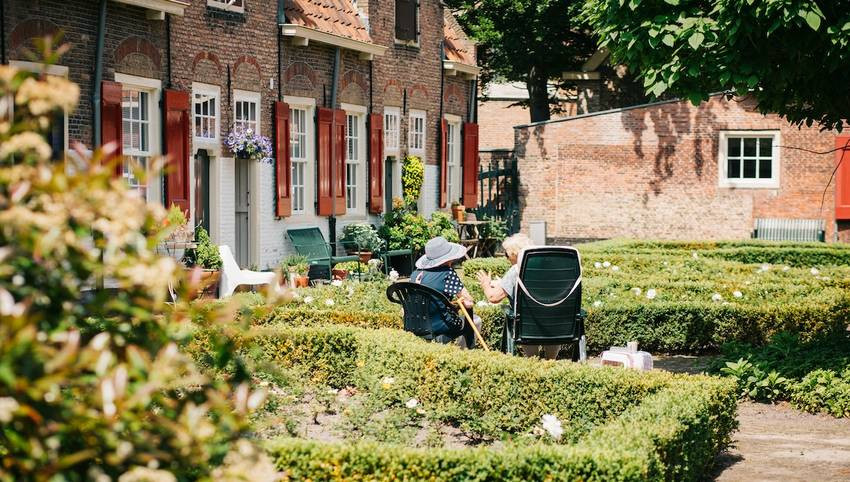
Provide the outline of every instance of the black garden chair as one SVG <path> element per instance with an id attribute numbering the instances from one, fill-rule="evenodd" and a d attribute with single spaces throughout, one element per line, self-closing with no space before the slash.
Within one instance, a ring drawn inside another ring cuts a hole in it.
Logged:
<path id="1" fill-rule="evenodd" d="M 570 345 L 572 361 L 577 361 L 579 357 L 579 342 L 585 333 L 585 314 L 581 307 L 581 267 L 580 256 L 576 248 L 551 246 L 526 249 L 523 253 L 520 262 L 518 281 L 513 296 L 514 303 L 509 313 L 503 336 L 503 352 L 515 355 L 517 345 Z"/>
<path id="2" fill-rule="evenodd" d="M 387 298 L 394 303 L 400 304 L 403 309 L 404 330 L 424 339 L 430 341 L 440 338 L 442 334 L 447 338 L 438 340 L 447 342 L 463 334 L 464 321 L 456 316 L 451 316 L 447 313 L 455 313 L 456 309 L 446 295 L 432 288 L 411 282 L 398 282 L 389 286 L 386 291 Z M 438 317 L 441 318 L 446 327 L 446 332 L 435 333 L 432 320 Z"/>

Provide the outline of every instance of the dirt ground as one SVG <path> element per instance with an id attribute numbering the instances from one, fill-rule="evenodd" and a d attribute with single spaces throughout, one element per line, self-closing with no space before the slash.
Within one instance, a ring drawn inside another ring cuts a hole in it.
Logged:
<path id="1" fill-rule="evenodd" d="M 717 457 L 715 469 L 707 479 L 726 482 L 739 481 L 850 481 L 850 419 L 839 419 L 826 415 L 814 415 L 798 411 L 786 403 L 774 405 L 746 402 L 740 402 L 738 408 L 739 429 L 733 436 L 733 448 Z M 654 359 L 654 367 L 676 372 L 699 373 L 711 360 L 707 357 L 668 356 Z"/>

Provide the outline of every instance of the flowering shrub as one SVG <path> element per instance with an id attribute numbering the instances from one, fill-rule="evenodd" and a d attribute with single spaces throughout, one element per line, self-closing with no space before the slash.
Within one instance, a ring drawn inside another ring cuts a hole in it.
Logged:
<path id="1" fill-rule="evenodd" d="M 274 160 L 272 143 L 270 139 L 255 132 L 251 128 L 245 129 L 236 126 L 228 135 L 224 141 L 227 148 L 235 154 L 238 158 L 250 159 L 271 164 Z"/>
<path id="2" fill-rule="evenodd" d="M 403 159 L 402 168 L 402 184 L 404 196 L 404 200 L 409 204 L 415 204 L 419 198 L 424 180 L 424 165 L 420 157 L 408 155 Z"/>
<path id="3" fill-rule="evenodd" d="M 188 320 L 194 318 L 212 330 L 207 345 L 212 366 L 242 366 L 232 350 L 229 336 L 216 329 L 223 312 L 212 310 L 199 315 L 182 297 L 171 306 L 165 304 L 169 283 L 182 275 L 174 260 L 155 254 L 166 212 L 161 206 L 147 205 L 104 165 L 99 151 L 89 161 L 80 150 L 68 155 L 78 164 L 70 175 L 63 164 L 50 164 L 50 149 L 43 137 L 55 109 L 73 108 L 77 88 L 63 79 L 28 74 L 0 65 L 0 97 L 15 97 L 15 121 L 0 128 L 5 163 L 0 167 L 0 422 L 0 480 L 165 480 L 214 479 L 262 462 L 262 455 L 248 446 L 234 444 L 247 429 L 245 414 L 263 402 L 263 392 L 251 392 L 244 367 L 216 380 L 207 376 L 178 347 L 186 340 Z M 93 289 L 106 278 L 115 289 Z M 177 283 L 184 296 L 192 283 Z"/>

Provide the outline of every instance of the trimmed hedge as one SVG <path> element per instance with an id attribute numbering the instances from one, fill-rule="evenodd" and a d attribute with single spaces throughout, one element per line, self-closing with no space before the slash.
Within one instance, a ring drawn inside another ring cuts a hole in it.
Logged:
<path id="1" fill-rule="evenodd" d="M 287 478 L 322 480 L 538 480 L 549 479 L 620 480 L 696 480 L 710 464 L 717 452 L 725 447 L 736 424 L 734 383 L 711 377 L 674 375 L 664 372 L 642 373 L 619 369 L 523 359 L 420 342 L 411 335 L 393 330 L 368 330 L 340 327 L 296 328 L 263 328 L 256 329 L 243 343 L 260 350 L 262 358 L 312 374 L 313 381 L 337 387 L 352 386 L 370 390 L 386 375 L 396 379 L 386 395 L 400 402 L 414 397 L 427 406 L 438 407 L 442 420 L 487 434 L 520 433 L 539 422 L 542 413 L 553 413 L 569 425 L 584 427 L 586 435 L 576 444 L 519 446 L 508 442 L 503 448 L 447 449 L 415 449 L 375 444 L 328 444 L 287 438 L 269 444 L 268 449 Z"/>

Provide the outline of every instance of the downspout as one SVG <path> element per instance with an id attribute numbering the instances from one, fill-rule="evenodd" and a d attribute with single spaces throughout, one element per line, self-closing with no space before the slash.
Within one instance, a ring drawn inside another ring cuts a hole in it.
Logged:
<path id="1" fill-rule="evenodd" d="M 440 58 L 439 62 L 440 78 L 440 87 L 439 114 L 437 126 L 437 135 L 438 145 L 437 149 L 438 155 L 438 191 L 440 195 L 438 200 L 437 207 L 439 209 L 442 202 L 446 200 L 446 205 L 448 206 L 447 200 L 441 199 L 443 195 L 442 186 L 443 167 L 447 160 L 443 159 L 442 129 L 444 114 L 444 96 L 445 70 L 443 64 L 445 59 L 444 40 L 440 41 Z M 445 194 L 448 198 L 448 193 Z"/>
<path id="2" fill-rule="evenodd" d="M 173 88 L 172 81 L 172 58 L 171 35 L 171 14 L 166 14 L 165 24 L 166 32 L 166 88 L 169 89 Z"/>
<path id="3" fill-rule="evenodd" d="M 330 180 L 331 206 L 331 214 L 328 219 L 329 240 L 332 247 L 332 253 L 336 253 L 335 249 L 336 237 L 336 214 L 335 210 L 336 198 L 334 176 L 335 172 L 336 152 L 336 117 L 335 112 L 332 112 L 331 131 L 331 146 L 330 153 L 331 157 Z M 335 47 L 332 76 L 331 97 L 331 102 L 330 106 L 332 110 L 336 110 L 338 88 L 337 86 L 339 78 L 339 67 L 341 56 L 341 51 L 339 47 Z"/>
<path id="4" fill-rule="evenodd" d="M 101 145 L 101 112 L 100 108 L 102 91 L 103 61 L 104 40 L 105 36 L 106 8 L 106 0 L 100 0 L 95 60 L 93 89 L 92 98 L 93 126 L 92 149 L 96 148 Z"/>
<path id="5" fill-rule="evenodd" d="M 6 38 L 5 27 L 5 0 L 0 0 L 0 63 L 5 64 L 7 63 L 6 50 L 6 43 L 5 36 Z"/>
<path id="6" fill-rule="evenodd" d="M 473 93 L 472 97 L 473 113 L 472 122 L 478 124 L 478 94 L 479 80 L 477 75 L 473 80 L 474 84 L 473 85 Z"/>
<path id="7" fill-rule="evenodd" d="M 277 27 L 277 68 L 278 84 L 277 88 L 278 92 L 278 101 L 283 101 L 282 84 L 282 65 L 283 45 L 282 26 L 285 22 L 285 0 L 278 0 L 277 19 L 278 26 Z"/>

